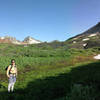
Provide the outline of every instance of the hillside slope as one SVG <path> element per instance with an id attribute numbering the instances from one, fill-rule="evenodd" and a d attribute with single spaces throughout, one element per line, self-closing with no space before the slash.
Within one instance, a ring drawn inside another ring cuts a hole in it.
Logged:
<path id="1" fill-rule="evenodd" d="M 75 36 L 76 37 L 69 38 L 71 39 L 66 40 L 67 45 L 71 48 L 89 48 L 96 47 L 100 46 L 100 23 L 97 24 L 91 28 L 84 32 L 80 34 Z"/>

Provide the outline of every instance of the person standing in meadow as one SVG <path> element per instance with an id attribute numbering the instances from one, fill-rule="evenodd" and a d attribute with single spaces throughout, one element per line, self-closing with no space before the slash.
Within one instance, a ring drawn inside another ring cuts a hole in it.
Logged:
<path id="1" fill-rule="evenodd" d="M 14 90 L 14 85 L 16 81 L 17 71 L 17 67 L 15 63 L 15 59 L 12 59 L 11 62 L 12 63 L 8 66 L 6 74 L 7 74 L 8 80 L 9 81 L 8 88 L 8 92 L 13 92 Z"/>

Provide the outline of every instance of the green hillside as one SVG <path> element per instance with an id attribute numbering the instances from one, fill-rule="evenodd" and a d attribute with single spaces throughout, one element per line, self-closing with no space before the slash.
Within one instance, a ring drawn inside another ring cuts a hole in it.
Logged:
<path id="1" fill-rule="evenodd" d="M 3 44 L 0 44 L 0 100 L 9 100 L 7 99 L 16 100 L 99 100 L 100 96 L 99 89 L 100 85 L 100 62 L 94 59 L 93 60 L 93 56 L 100 53 L 100 48 L 81 49 L 69 48 L 64 45 L 64 43 L 57 42 L 53 43 L 46 43 L 35 45 L 29 45 L 25 46 L 21 45 Z M 9 65 L 12 58 L 14 58 L 18 67 L 18 74 L 17 81 L 15 85 L 15 92 L 13 93 L 8 93 L 7 90 L 8 80 L 6 76 L 6 74 L 5 67 Z"/>

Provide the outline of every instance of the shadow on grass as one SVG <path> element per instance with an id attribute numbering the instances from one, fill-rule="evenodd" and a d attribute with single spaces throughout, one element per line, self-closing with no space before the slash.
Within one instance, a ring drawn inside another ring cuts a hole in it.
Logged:
<path id="1" fill-rule="evenodd" d="M 0 100 L 9 100 L 7 99 L 14 100 L 53 100 L 67 95 L 70 91 L 72 85 L 74 84 L 91 85 L 95 87 L 96 91 L 97 92 L 93 95 L 97 98 L 95 99 L 98 100 L 100 99 L 100 91 L 99 93 L 100 87 L 100 62 L 94 62 L 96 63 L 92 63 L 87 65 L 80 66 L 73 68 L 72 69 L 70 73 L 66 73 L 58 75 L 59 76 L 52 77 L 48 77 L 44 79 L 38 79 L 34 81 L 29 82 L 26 88 L 24 89 L 19 89 L 14 92 L 16 93 L 7 93 L 7 91 L 3 92 L 0 93 Z"/>

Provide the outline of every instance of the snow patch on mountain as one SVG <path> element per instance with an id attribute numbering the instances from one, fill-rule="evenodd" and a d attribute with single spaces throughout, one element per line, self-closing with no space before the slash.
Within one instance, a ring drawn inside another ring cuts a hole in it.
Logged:
<path id="1" fill-rule="evenodd" d="M 73 41 L 73 43 L 76 43 L 76 41 Z"/>
<path id="2" fill-rule="evenodd" d="M 90 39 L 88 38 L 86 38 L 81 41 L 86 41 Z"/>
<path id="3" fill-rule="evenodd" d="M 73 40 L 77 40 L 79 38 L 73 38 Z"/>
<path id="4" fill-rule="evenodd" d="M 92 37 L 98 35 L 96 34 L 92 34 L 87 37 Z"/>

